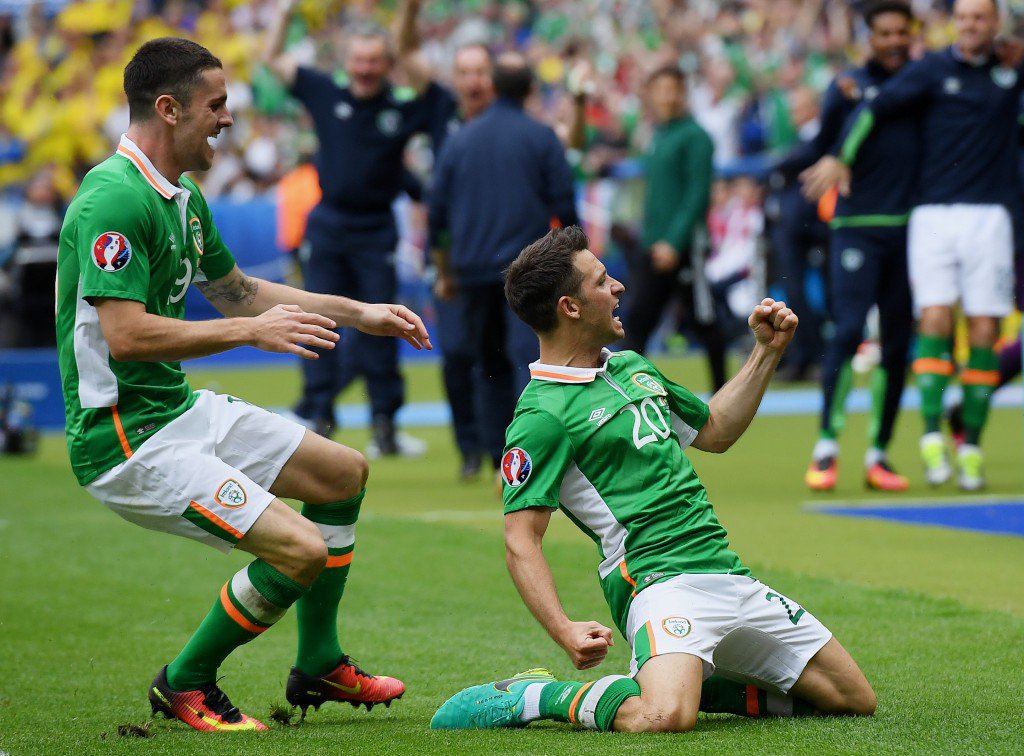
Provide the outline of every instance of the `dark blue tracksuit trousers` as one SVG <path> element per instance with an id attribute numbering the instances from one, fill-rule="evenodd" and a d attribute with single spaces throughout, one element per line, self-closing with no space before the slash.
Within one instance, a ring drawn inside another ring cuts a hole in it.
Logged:
<path id="1" fill-rule="evenodd" d="M 830 431 L 837 382 L 843 365 L 854 356 L 863 338 L 866 316 L 873 305 L 878 304 L 882 355 L 881 366 L 885 372 L 885 389 L 881 415 L 875 419 L 873 444 L 884 450 L 891 439 L 905 381 L 909 347 L 913 331 L 912 303 L 907 271 L 906 227 L 835 228 L 831 233 L 830 280 L 834 335 L 827 345 L 822 367 L 823 404 L 821 420 L 822 430 Z"/>
<path id="2" fill-rule="evenodd" d="M 433 334 L 441 351 L 443 381 L 452 416 L 453 427 L 456 443 L 463 457 L 482 451 L 475 404 L 476 388 L 474 374 L 474 354 L 463 320 L 462 298 L 460 294 L 454 301 L 446 302 L 435 298 L 436 325 Z"/>
<path id="3" fill-rule="evenodd" d="M 321 231 L 309 234 L 300 256 L 306 291 L 338 295 L 369 303 L 395 302 L 397 283 L 394 259 L 399 237 L 389 210 L 379 224 L 340 230 L 332 239 Z M 398 339 L 367 335 L 350 328 L 339 329 L 341 338 L 334 350 L 319 350 L 320 359 L 313 361 L 303 360 L 303 394 L 296 409 L 297 414 L 306 419 L 334 419 L 333 406 L 338 394 L 360 375 L 365 378 L 372 416 L 393 417 L 404 402 L 404 382 L 398 367 Z"/>

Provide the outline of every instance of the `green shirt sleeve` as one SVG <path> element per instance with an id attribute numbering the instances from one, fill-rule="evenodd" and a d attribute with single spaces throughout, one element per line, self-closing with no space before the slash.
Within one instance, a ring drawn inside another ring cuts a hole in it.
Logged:
<path id="1" fill-rule="evenodd" d="M 647 361 L 651 368 L 655 372 L 665 388 L 672 416 L 672 427 L 679 439 L 680 445 L 684 448 L 690 445 L 700 430 L 706 423 L 710 414 L 710 409 L 705 402 L 684 387 L 668 379 L 651 362 Z"/>
<path id="2" fill-rule="evenodd" d="M 547 412 L 534 409 L 526 409 L 516 416 L 506 434 L 506 445 L 500 472 L 503 480 L 504 514 L 533 507 L 558 508 L 562 480 L 573 459 L 573 448 L 562 422 Z"/>
<path id="3" fill-rule="evenodd" d="M 150 245 L 152 222 L 148 215 L 143 201 L 132 188 L 120 185 L 97 188 L 85 200 L 76 220 L 75 247 L 79 262 L 83 298 L 106 297 L 132 300 L 147 303 L 150 278 Z"/>
<path id="4" fill-rule="evenodd" d="M 708 210 L 713 172 L 713 143 L 710 138 L 703 130 L 698 128 L 687 141 L 685 147 L 680 154 L 679 173 L 686 177 L 688 188 L 667 230 L 665 241 L 669 242 L 678 252 L 685 252 L 691 245 L 695 228 L 703 222 Z"/>
<path id="5" fill-rule="evenodd" d="M 204 197 L 194 182 L 183 178 L 182 182 L 191 192 L 189 203 L 188 233 L 199 255 L 199 269 L 196 281 L 213 281 L 225 276 L 234 268 L 236 260 L 222 239 L 213 221 L 212 214 Z"/>

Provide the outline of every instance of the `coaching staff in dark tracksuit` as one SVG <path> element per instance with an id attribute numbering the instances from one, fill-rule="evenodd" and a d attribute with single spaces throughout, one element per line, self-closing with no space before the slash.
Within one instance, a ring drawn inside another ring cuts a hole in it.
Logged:
<path id="1" fill-rule="evenodd" d="M 434 280 L 436 322 L 433 335 L 441 349 L 443 382 L 451 413 L 455 440 L 461 456 L 459 474 L 460 480 L 471 480 L 482 468 L 484 449 L 480 440 L 480 429 L 477 421 L 475 363 L 474 350 L 465 328 L 460 295 L 448 268 L 447 239 L 430 239 L 434 269 L 443 268 Z M 447 136 L 455 133 L 465 123 L 479 116 L 494 100 L 491 53 L 482 43 L 470 43 L 458 48 L 454 54 L 452 84 L 458 107 L 448 125 Z M 435 144 L 435 151 L 440 152 L 441 147 Z"/>
<path id="2" fill-rule="evenodd" d="M 822 406 L 819 436 L 804 480 L 810 490 L 831 491 L 837 483 L 839 449 L 838 440 L 851 360 L 863 338 L 867 312 L 877 303 L 881 335 L 880 402 L 876 396 L 869 448 L 865 458 L 866 484 L 878 490 L 903 491 L 909 486 L 906 478 L 893 472 L 886 455 L 904 387 L 913 320 L 906 259 L 906 229 L 913 187 L 916 182 L 919 138 L 917 118 L 911 113 L 881 124 L 863 146 L 852 174 L 850 196 L 838 196 L 830 226 L 830 300 L 835 332 L 826 345 L 822 368 Z M 843 72 L 830 85 L 823 98 L 820 132 L 808 146 L 808 163 L 818 160 L 837 146 L 845 123 L 860 102 L 873 100 L 882 85 L 908 62 L 913 18 L 908 5 L 900 0 L 883 0 L 868 6 L 865 15 L 872 55 L 863 66 Z"/>
<path id="3" fill-rule="evenodd" d="M 376 301 L 394 301 L 397 287 L 394 257 L 399 238 L 391 207 L 402 187 L 404 149 L 415 133 L 437 133 L 444 128 L 455 106 L 451 96 L 429 78 L 429 70 L 415 55 L 393 55 L 387 33 L 373 24 L 360 24 L 347 30 L 349 39 L 345 64 L 349 86 L 339 87 L 328 73 L 299 65 L 282 50 L 285 31 L 296 0 L 285 0 L 268 34 L 266 62 L 311 114 L 320 145 L 315 161 L 324 197 L 309 216 L 306 239 L 309 254 L 303 255 L 303 270 L 307 290 Z M 304 365 L 304 394 L 295 412 L 318 430 L 329 432 L 334 423 L 333 406 L 336 395 L 358 374 L 365 376 L 373 423 L 372 454 L 412 453 L 413 449 L 400 448 L 401 437 L 395 433 L 394 417 L 404 400 L 404 383 L 398 368 L 397 341 L 365 338 L 360 334 L 344 332 L 336 359 L 326 352 L 321 359 Z M 402 66 L 416 97 L 404 97 L 390 86 L 387 78 L 394 64 Z"/>
<path id="4" fill-rule="evenodd" d="M 1000 319 L 1011 312 L 1013 301 L 1013 234 L 1010 210 L 1017 201 L 1018 112 L 1024 80 L 1024 69 L 1018 61 L 1001 61 L 994 41 L 999 27 L 999 9 L 996 0 L 957 0 L 953 8 L 958 40 L 947 49 L 928 54 L 905 67 L 882 86 L 873 101 L 863 103 L 849 121 L 837 160 L 817 165 L 808 178 L 809 192 L 838 183 L 841 193 L 850 193 L 848 166 L 857 166 L 865 156 L 866 139 L 881 125 L 909 113 L 919 114 L 922 153 L 908 230 L 908 267 L 915 310 L 920 314 L 915 365 L 925 429 L 920 446 L 926 480 L 934 486 L 947 482 L 952 472 L 941 429 L 944 389 L 955 368 L 952 361 L 953 307 L 958 301 L 967 319 L 970 356 L 959 378 L 964 392 L 963 416 L 966 439 L 957 452 L 958 486 L 969 492 L 984 487 L 983 462 L 979 443 L 994 386 L 998 383 L 998 361 L 993 349 L 998 335 Z"/>
<path id="5" fill-rule="evenodd" d="M 503 271 L 522 249 L 547 232 L 553 222 L 566 226 L 577 224 L 573 178 L 563 148 L 554 131 L 525 114 L 522 107 L 533 86 L 533 76 L 521 54 L 507 53 L 498 58 L 492 77 L 497 100 L 484 112 L 447 139 L 436 166 L 429 213 L 432 239 L 447 234 L 451 244 L 446 255 L 442 251 L 438 275 L 451 277 L 450 285 L 457 288 L 462 299 L 464 327 L 478 360 L 478 419 L 483 445 L 497 467 L 502 457 L 505 430 L 512 418 L 516 399 L 530 379 L 529 364 L 538 358 L 538 344 L 531 330 L 510 311 L 503 293 Z"/>

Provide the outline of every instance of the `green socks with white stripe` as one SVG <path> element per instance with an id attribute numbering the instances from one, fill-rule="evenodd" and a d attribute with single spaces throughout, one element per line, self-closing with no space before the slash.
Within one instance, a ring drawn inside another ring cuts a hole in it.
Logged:
<path id="1" fill-rule="evenodd" d="M 619 708 L 626 699 L 640 695 L 640 687 L 633 679 L 618 675 L 611 675 L 590 683 L 572 682 L 542 682 L 529 685 L 524 692 L 524 709 L 521 720 L 525 723 L 538 719 L 546 719 L 577 724 L 588 729 L 610 731 Z"/>
<path id="2" fill-rule="evenodd" d="M 324 569 L 313 583 L 309 591 L 295 606 L 298 625 L 298 648 L 295 666 L 306 675 L 319 677 L 335 669 L 341 660 L 342 654 L 338 633 L 338 610 L 347 579 L 353 554 L 355 538 L 355 525 L 365 493 L 365 489 L 352 498 L 341 502 L 318 505 L 303 505 L 301 514 L 318 526 L 328 547 L 328 560 Z"/>
<path id="3" fill-rule="evenodd" d="M 258 558 L 234 575 L 222 588 L 218 600 L 178 656 L 167 667 L 168 686 L 177 691 L 187 691 L 215 681 L 217 669 L 233 650 L 256 637 L 282 617 L 286 610 L 308 590 Z"/>

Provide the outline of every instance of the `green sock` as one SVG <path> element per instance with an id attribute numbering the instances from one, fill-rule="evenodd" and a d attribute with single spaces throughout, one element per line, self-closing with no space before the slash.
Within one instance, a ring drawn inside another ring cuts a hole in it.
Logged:
<path id="1" fill-rule="evenodd" d="M 807 702 L 794 696 L 766 691 L 755 686 L 737 682 L 714 675 L 703 683 L 701 694 L 700 711 L 711 713 L 727 713 L 750 717 L 778 716 L 782 717 L 809 716 L 815 713 L 814 707 Z"/>
<path id="2" fill-rule="evenodd" d="M 301 514 L 318 525 L 328 548 L 328 560 L 324 569 L 313 583 L 309 591 L 295 606 L 298 625 L 298 648 L 295 666 L 306 675 L 320 676 L 335 669 L 343 655 L 338 634 L 338 610 L 349 572 L 353 554 L 355 538 L 355 525 L 365 493 L 365 489 L 352 498 L 341 502 L 319 505 L 303 505 Z"/>
<path id="3" fill-rule="evenodd" d="M 869 443 L 874 447 L 879 448 L 878 438 L 882 420 L 887 382 L 887 370 L 880 365 L 875 367 L 872 373 L 870 384 L 871 398 L 871 407 L 868 434 Z"/>
<path id="4" fill-rule="evenodd" d="M 991 397 L 999 381 L 999 365 L 998 358 L 993 349 L 988 347 L 971 347 L 966 370 L 960 376 L 963 392 L 962 414 L 965 431 L 965 440 L 967 444 L 977 445 L 987 418 Z"/>
<path id="5" fill-rule="evenodd" d="M 217 669 L 233 650 L 256 637 L 283 616 L 286 610 L 308 590 L 265 562 L 258 559 L 241 570 L 222 587 L 218 600 L 178 656 L 168 666 L 167 677 L 170 688 L 180 691 L 193 690 L 205 684 L 215 682 Z"/>
<path id="6" fill-rule="evenodd" d="M 833 439 L 842 433 L 845 427 L 846 414 L 845 409 L 848 396 L 852 387 L 853 377 L 852 363 L 849 359 L 842 364 L 838 376 L 829 413 L 829 420 L 831 435 Z"/>
<path id="7" fill-rule="evenodd" d="M 913 365 L 921 398 L 921 411 L 927 433 L 940 431 L 943 409 L 943 393 L 954 368 L 952 360 L 952 340 L 946 337 L 923 335 L 917 337 L 916 358 Z"/>
<path id="8" fill-rule="evenodd" d="M 602 731 L 611 731 L 618 708 L 628 698 L 640 695 L 640 687 L 634 680 L 618 675 L 612 675 L 590 683 L 570 682 L 558 682 L 546 683 L 540 693 L 539 706 L 541 718 L 577 724 L 587 728 Z"/>

